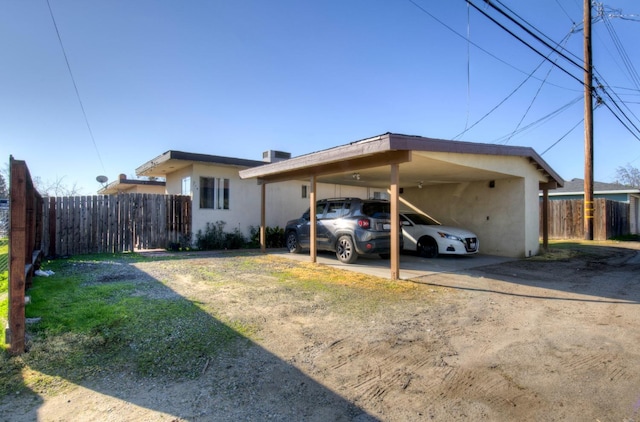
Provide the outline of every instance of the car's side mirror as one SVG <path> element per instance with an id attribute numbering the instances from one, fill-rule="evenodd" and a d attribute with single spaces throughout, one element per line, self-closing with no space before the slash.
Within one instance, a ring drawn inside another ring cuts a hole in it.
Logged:
<path id="1" fill-rule="evenodd" d="M 408 221 L 401 221 L 401 225 L 404 226 L 411 226 L 411 223 Z"/>
<path id="2" fill-rule="evenodd" d="M 310 215 L 307 211 L 307 213 L 304 213 L 302 216 L 303 219 L 306 220 L 310 220 Z"/>

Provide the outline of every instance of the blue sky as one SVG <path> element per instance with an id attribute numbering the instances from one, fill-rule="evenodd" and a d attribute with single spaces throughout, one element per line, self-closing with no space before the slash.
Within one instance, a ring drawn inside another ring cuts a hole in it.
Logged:
<path id="1" fill-rule="evenodd" d="M 101 188 L 94 177 L 105 174 L 113 182 L 121 172 L 134 177 L 136 168 L 169 149 L 260 160 L 264 150 L 286 150 L 296 156 L 388 132 L 476 142 L 529 146 L 541 154 L 559 140 L 543 157 L 564 179 L 584 176 L 583 89 L 579 82 L 547 62 L 461 0 L 325 0 L 321 1 L 279 0 L 172 1 L 162 0 L 49 0 L 73 76 L 69 72 L 46 0 L 0 0 L 0 87 L 0 155 L 4 164 L 11 155 L 28 163 L 32 176 L 50 182 L 58 180 L 89 195 Z M 593 24 L 594 66 L 618 96 L 625 113 L 640 127 L 640 93 L 610 36 L 613 32 L 632 64 L 640 67 L 639 20 L 614 18 Z M 614 182 L 616 168 L 629 164 L 640 168 L 640 143 L 604 106 L 595 110 L 595 180 Z M 503 4 L 557 43 L 564 39 L 582 19 L 582 0 L 541 0 L 534 2 L 502 0 Z M 620 10 L 626 16 L 640 14 L 640 5 L 634 0 L 613 0 L 605 5 Z M 565 48 L 582 61 L 582 32 L 571 34 Z M 511 24 L 510 28 L 546 54 L 548 50 Z M 581 81 L 582 73 L 562 58 L 558 63 Z M 480 0 L 473 2 L 493 16 L 499 16 Z M 555 118 L 535 123 L 566 106 Z M 87 118 L 86 122 L 76 92 L 76 86 Z"/>

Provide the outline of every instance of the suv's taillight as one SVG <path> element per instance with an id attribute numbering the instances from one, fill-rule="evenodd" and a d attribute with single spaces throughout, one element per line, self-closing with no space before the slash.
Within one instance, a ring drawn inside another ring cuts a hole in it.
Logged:
<path id="1" fill-rule="evenodd" d="M 358 226 L 364 229 L 369 229 L 371 224 L 369 219 L 358 219 L 357 224 L 358 222 Z"/>

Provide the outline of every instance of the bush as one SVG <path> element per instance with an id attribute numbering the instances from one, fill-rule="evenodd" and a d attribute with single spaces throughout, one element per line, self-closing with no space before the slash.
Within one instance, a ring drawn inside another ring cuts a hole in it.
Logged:
<path id="1" fill-rule="evenodd" d="M 246 244 L 246 240 L 238 228 L 234 229 L 234 231 L 229 234 L 224 231 L 225 221 L 218 221 L 214 223 L 207 223 L 205 229 L 204 233 L 200 229 L 196 235 L 196 247 L 201 250 L 241 249 Z"/>
<path id="2" fill-rule="evenodd" d="M 265 230 L 266 244 L 266 248 L 279 248 L 284 247 L 284 229 L 278 226 L 272 227 L 267 226 Z M 253 227 L 252 225 L 251 230 L 251 240 L 250 245 L 253 247 L 259 247 L 260 243 L 260 236 L 259 227 Z"/>

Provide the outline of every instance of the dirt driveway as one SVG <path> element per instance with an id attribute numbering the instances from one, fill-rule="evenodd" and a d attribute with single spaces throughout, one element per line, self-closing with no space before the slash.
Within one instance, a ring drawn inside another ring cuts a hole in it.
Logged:
<path id="1" fill-rule="evenodd" d="M 544 421 L 640 421 L 640 243 L 627 243 L 596 248 L 582 256 L 557 260 L 518 260 L 450 273 L 435 273 L 395 283 L 395 296 L 381 296 L 371 302 L 366 286 L 329 300 L 324 291 L 305 289 L 238 265 L 221 269 L 225 260 L 239 259 L 231 255 L 212 257 L 197 256 L 188 261 L 188 267 L 173 267 L 175 261 L 137 264 L 137 268 L 153 276 L 176 293 L 202 304 L 203 309 L 214 309 L 218 316 L 255 326 L 255 334 L 247 346 L 209 361 L 196 380 L 170 382 L 160 378 L 138 379 L 123 373 L 87 381 L 52 397 L 18 398 L 0 404 L 0 420 L 24 421 L 123 420 L 206 421 L 214 420 L 401 421 L 437 420 Z M 304 264 L 278 257 L 255 257 L 268 265 L 305 268 Z M 200 274 L 216 272 L 215 282 L 205 282 Z"/>

